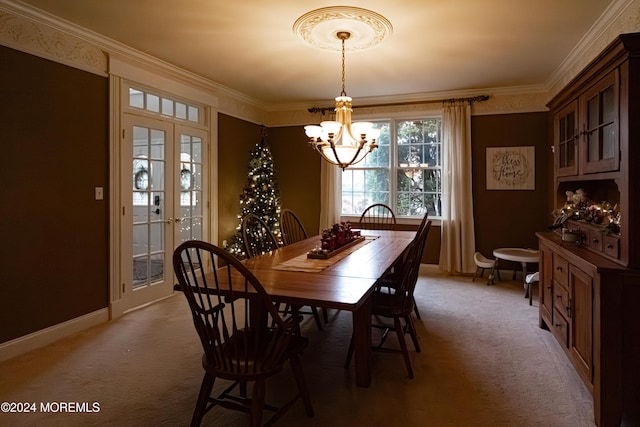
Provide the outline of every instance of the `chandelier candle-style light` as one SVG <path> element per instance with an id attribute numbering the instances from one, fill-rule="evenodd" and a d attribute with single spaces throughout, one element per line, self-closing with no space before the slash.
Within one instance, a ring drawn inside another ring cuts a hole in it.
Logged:
<path id="1" fill-rule="evenodd" d="M 338 31 L 335 36 L 342 42 L 342 90 L 339 96 L 335 98 L 335 121 L 322 121 L 319 125 L 309 125 L 304 127 L 310 143 L 328 162 L 340 166 L 343 170 L 347 167 L 361 161 L 377 147 L 376 142 L 380 133 L 380 129 L 374 129 L 372 122 L 351 122 L 352 106 L 352 98 L 347 95 L 345 89 L 345 41 L 351 37 L 351 33 L 347 31 Z"/>

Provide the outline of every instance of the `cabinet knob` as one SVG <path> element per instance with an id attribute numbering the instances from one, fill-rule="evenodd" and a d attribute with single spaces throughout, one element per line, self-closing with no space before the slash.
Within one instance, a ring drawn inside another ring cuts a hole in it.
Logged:
<path id="1" fill-rule="evenodd" d="M 599 242 L 599 240 L 597 239 L 593 239 L 593 243 L 598 244 Z"/>
<path id="2" fill-rule="evenodd" d="M 607 247 L 607 249 L 613 249 L 613 245 L 612 244 L 608 244 Z"/>
<path id="3" fill-rule="evenodd" d="M 560 266 L 559 266 L 555 268 L 557 269 L 555 270 L 562 271 L 563 271 L 563 268 Z"/>

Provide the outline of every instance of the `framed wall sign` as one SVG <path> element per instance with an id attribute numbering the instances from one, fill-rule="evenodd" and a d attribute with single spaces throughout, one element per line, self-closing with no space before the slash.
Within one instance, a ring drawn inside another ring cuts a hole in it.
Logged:
<path id="1" fill-rule="evenodd" d="M 490 147 L 486 148 L 486 180 L 487 190 L 535 190 L 535 146 L 525 147 Z"/>

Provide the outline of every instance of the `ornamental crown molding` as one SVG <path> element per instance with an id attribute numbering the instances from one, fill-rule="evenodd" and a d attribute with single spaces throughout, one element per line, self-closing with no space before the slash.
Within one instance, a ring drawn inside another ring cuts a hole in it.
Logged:
<path id="1" fill-rule="evenodd" d="M 558 93 L 595 58 L 620 34 L 636 32 L 640 31 L 640 0 L 615 0 L 594 24 L 588 33 L 580 41 L 549 78 L 546 85 L 549 89 L 549 100 Z"/>
<path id="2" fill-rule="evenodd" d="M 108 62 L 107 55 L 94 45 L 74 36 L 31 20 L 0 9 L 0 44 L 57 62 L 103 76 L 107 76 Z"/>

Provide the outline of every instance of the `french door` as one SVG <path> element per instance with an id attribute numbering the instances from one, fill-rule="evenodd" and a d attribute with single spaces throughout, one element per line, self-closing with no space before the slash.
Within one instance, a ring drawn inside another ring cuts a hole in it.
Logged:
<path id="1" fill-rule="evenodd" d="M 205 163 L 207 147 L 207 131 L 166 121 L 134 115 L 124 114 L 121 153 L 122 174 L 121 179 L 121 275 L 123 307 L 125 311 L 170 295 L 175 281 L 172 265 L 173 249 L 183 241 L 194 239 L 203 239 L 205 235 L 206 197 Z"/>

